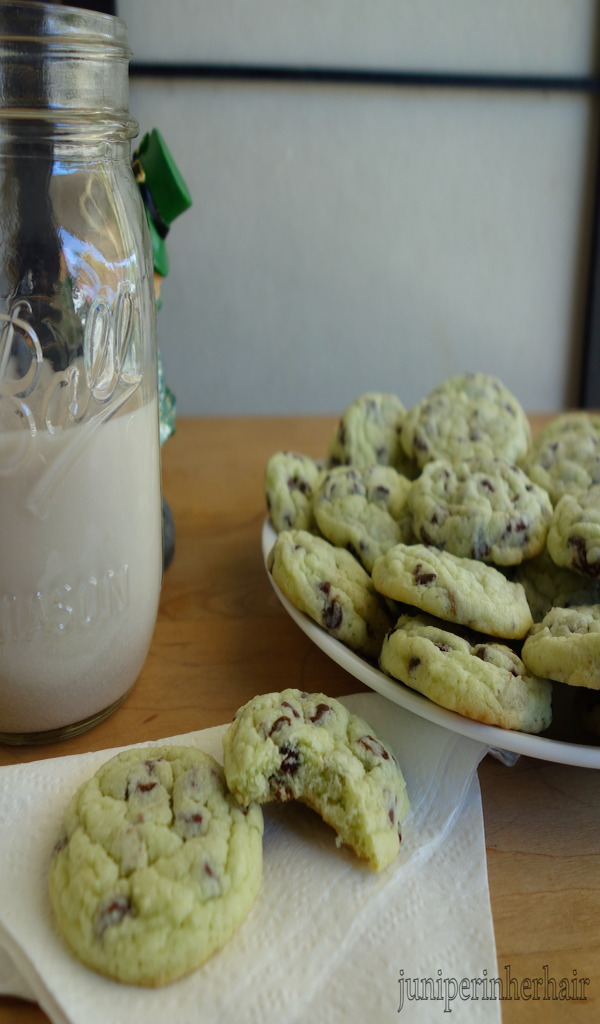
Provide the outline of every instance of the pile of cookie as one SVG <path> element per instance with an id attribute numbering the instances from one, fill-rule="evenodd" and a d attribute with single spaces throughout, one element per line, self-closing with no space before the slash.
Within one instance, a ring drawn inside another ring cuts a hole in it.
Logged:
<path id="1" fill-rule="evenodd" d="M 70 950 L 89 968 L 123 983 L 155 987 L 172 982 L 200 966 L 216 950 L 221 948 L 245 919 L 260 889 L 262 870 L 263 803 L 296 800 L 316 810 L 337 832 L 336 845 L 346 844 L 375 871 L 381 871 L 398 857 L 401 825 L 410 811 L 405 782 L 392 750 L 365 721 L 328 696 L 290 689 L 255 697 L 239 710 L 223 739 L 224 769 L 204 751 L 188 747 L 156 747 L 126 750 L 109 761 L 73 795 L 51 860 L 48 890 L 59 929 Z"/>
<path id="2" fill-rule="evenodd" d="M 555 418 L 532 442 L 529 421 L 515 397 L 495 378 L 479 373 L 449 377 L 408 413 L 394 394 L 363 394 L 344 412 L 322 464 L 298 453 L 278 452 L 266 464 L 265 491 L 271 522 L 279 535 L 267 562 L 276 584 L 293 604 L 358 653 L 378 661 L 383 671 L 444 707 L 486 724 L 538 734 L 551 724 L 552 679 L 584 690 L 578 705 L 584 726 L 596 732 L 600 711 L 588 691 L 600 690 L 600 416 L 574 412 Z"/>

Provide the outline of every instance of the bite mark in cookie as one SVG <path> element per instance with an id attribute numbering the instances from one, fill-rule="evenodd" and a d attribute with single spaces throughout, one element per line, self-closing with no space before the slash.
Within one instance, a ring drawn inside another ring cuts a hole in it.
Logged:
<path id="1" fill-rule="evenodd" d="M 309 694 L 295 689 L 256 697 L 245 706 L 233 722 L 224 738 L 225 768 L 228 785 L 240 803 L 298 800 L 315 809 L 338 833 L 337 844 L 347 843 L 378 872 L 394 860 L 398 852 L 400 826 L 409 811 L 404 781 L 392 751 L 363 720 L 351 714 L 337 701 L 322 694 Z M 292 706 L 297 712 L 284 734 L 268 729 L 268 723 L 279 720 L 283 706 Z"/>

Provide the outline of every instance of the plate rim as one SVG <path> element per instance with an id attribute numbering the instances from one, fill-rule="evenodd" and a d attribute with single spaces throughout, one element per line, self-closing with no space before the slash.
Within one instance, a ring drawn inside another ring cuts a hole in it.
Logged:
<path id="1" fill-rule="evenodd" d="M 267 567 L 267 557 L 278 536 L 267 515 L 263 521 L 261 537 L 263 559 L 268 578 L 283 607 L 304 633 L 330 658 L 357 679 L 386 698 L 425 719 L 460 734 L 484 743 L 490 747 L 549 761 L 579 767 L 600 769 L 600 746 L 577 744 L 483 724 L 467 718 L 434 703 L 428 698 L 382 672 L 331 635 L 307 615 L 295 607 L 278 587 Z"/>

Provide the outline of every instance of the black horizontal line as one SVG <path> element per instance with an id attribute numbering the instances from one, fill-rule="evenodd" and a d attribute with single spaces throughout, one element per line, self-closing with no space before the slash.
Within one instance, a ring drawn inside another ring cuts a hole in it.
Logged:
<path id="1" fill-rule="evenodd" d="M 560 76 L 402 71 L 336 68 L 225 64 L 203 64 L 131 63 L 130 74 L 135 77 L 180 78 L 230 80 L 369 85 L 382 86 L 406 86 L 436 88 L 509 90 L 596 93 L 600 92 L 600 78 L 596 76 Z"/>

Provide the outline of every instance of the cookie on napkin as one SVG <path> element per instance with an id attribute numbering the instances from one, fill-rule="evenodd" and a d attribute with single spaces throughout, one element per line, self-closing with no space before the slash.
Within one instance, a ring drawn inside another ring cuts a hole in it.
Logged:
<path id="1" fill-rule="evenodd" d="M 321 693 L 311 694 L 293 688 L 282 692 L 257 696 L 240 709 L 223 739 L 225 772 L 229 788 L 242 805 L 297 799 L 317 811 L 338 833 L 336 843 L 348 845 L 376 871 L 380 871 L 396 858 L 399 848 L 401 825 L 408 813 L 409 806 L 404 779 L 392 751 L 363 719 L 351 714 L 341 703 Z"/>
<path id="2" fill-rule="evenodd" d="M 49 891 L 60 932 L 75 956 L 91 969 L 127 984 L 153 986 L 165 985 L 196 969 L 216 950 L 223 946 L 248 914 L 258 892 L 261 880 L 263 815 L 256 803 L 241 809 L 227 789 L 222 769 L 214 759 L 198 749 L 183 747 L 129 749 L 109 761 L 77 791 L 68 808 L 50 866 Z"/>

